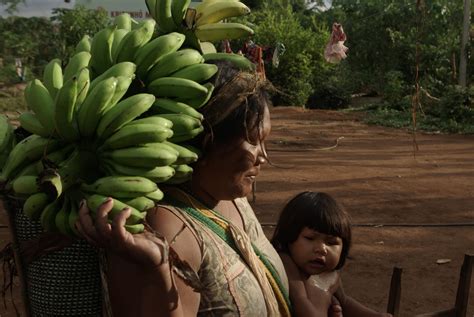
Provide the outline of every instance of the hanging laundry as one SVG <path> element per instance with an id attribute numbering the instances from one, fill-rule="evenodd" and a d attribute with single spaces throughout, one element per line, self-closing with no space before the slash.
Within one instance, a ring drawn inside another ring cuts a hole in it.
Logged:
<path id="1" fill-rule="evenodd" d="M 333 23 L 331 37 L 329 42 L 326 46 L 324 53 L 324 56 L 327 62 L 332 63 L 339 63 L 343 59 L 347 57 L 346 53 L 348 49 L 344 44 L 346 40 L 346 35 L 343 30 L 342 25 L 337 22 Z"/>

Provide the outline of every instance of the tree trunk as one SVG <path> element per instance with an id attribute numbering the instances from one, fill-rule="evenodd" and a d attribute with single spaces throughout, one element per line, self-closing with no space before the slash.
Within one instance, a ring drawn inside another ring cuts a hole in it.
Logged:
<path id="1" fill-rule="evenodd" d="M 461 46 L 460 62 L 459 69 L 459 85 L 464 88 L 466 87 L 467 83 L 467 61 L 468 57 L 467 46 L 469 39 L 470 22 L 471 8 L 471 0 L 464 0 L 464 7 L 463 28 Z"/>

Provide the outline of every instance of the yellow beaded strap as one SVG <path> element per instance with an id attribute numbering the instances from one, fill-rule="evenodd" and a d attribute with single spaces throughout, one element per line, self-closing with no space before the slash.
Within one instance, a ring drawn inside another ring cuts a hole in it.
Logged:
<path id="1" fill-rule="evenodd" d="M 260 251 L 253 245 L 248 236 L 243 230 L 229 222 L 223 217 L 214 211 L 206 207 L 195 198 L 183 191 L 176 189 L 176 194 L 180 194 L 176 201 L 168 195 L 166 199 L 175 204 L 180 208 L 199 221 L 204 224 L 220 237 L 230 246 L 239 253 L 249 266 L 257 279 L 262 289 L 267 307 L 268 316 L 291 316 L 291 312 L 289 298 L 283 287 L 278 275 L 272 265 Z M 183 203 L 183 198 L 187 200 L 192 207 Z"/>

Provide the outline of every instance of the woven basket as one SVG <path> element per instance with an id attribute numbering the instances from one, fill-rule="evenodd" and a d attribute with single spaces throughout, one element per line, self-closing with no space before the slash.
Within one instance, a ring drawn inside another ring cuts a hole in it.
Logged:
<path id="1" fill-rule="evenodd" d="M 99 255 L 98 251 L 83 240 L 76 239 L 68 246 L 52 252 L 40 252 L 40 256 L 26 260 L 22 247 L 26 243 L 30 245 L 32 241 L 38 240 L 44 233 L 39 222 L 29 220 L 22 212 L 20 207 L 22 203 L 11 198 L 4 198 L 4 207 L 9 217 L 10 226 L 15 254 L 16 264 L 22 284 L 26 311 L 29 316 L 102 316 L 102 288 Z"/>

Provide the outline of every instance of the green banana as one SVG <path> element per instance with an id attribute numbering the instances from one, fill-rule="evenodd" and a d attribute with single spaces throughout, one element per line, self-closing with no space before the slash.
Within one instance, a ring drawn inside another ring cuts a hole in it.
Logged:
<path id="1" fill-rule="evenodd" d="M 86 34 L 81 39 L 77 44 L 75 47 L 75 49 L 74 53 L 85 52 L 90 52 L 91 50 L 91 40 L 90 36 Z"/>
<path id="2" fill-rule="evenodd" d="M 202 63 L 204 60 L 201 54 L 197 50 L 191 49 L 182 49 L 172 53 L 168 54 L 159 60 L 150 70 L 147 75 L 147 81 L 151 82 L 159 78 L 166 77 L 179 70 L 187 66 Z"/>
<path id="3" fill-rule="evenodd" d="M 4 153 L 8 154 L 11 150 L 12 141 L 15 139 L 13 128 L 13 126 L 11 125 L 7 116 L 3 114 L 0 114 L 0 153 Z M 172 125 L 171 121 L 169 124 Z M 169 128 L 171 127 L 170 125 Z"/>
<path id="4" fill-rule="evenodd" d="M 89 88 L 89 91 L 92 91 L 95 87 L 98 84 L 104 80 L 110 77 L 117 77 L 121 76 L 131 78 L 132 78 L 133 80 L 136 69 L 136 65 L 134 63 L 130 62 L 123 62 L 114 65 L 108 69 L 103 73 L 92 81 Z"/>
<path id="5" fill-rule="evenodd" d="M 116 198 L 134 198 L 139 197 L 154 191 L 157 189 L 157 185 L 152 181 L 146 178 L 137 176 L 107 176 L 97 179 L 93 184 L 82 184 L 81 189 L 86 192 L 99 194 L 105 196 L 112 196 Z"/>
<path id="6" fill-rule="evenodd" d="M 163 192 L 158 188 L 153 192 L 146 195 L 144 196 L 156 202 L 158 202 L 162 200 L 164 196 Z"/>
<path id="7" fill-rule="evenodd" d="M 128 205 L 133 207 L 141 212 L 144 212 L 155 207 L 155 202 L 152 200 L 144 196 L 140 196 L 124 202 Z"/>
<path id="8" fill-rule="evenodd" d="M 123 13 L 115 17 L 114 22 L 118 29 L 123 29 L 129 31 L 131 31 L 132 27 L 132 21 L 131 17 L 129 13 Z"/>
<path id="9" fill-rule="evenodd" d="M 200 83 L 208 81 L 211 78 L 217 73 L 218 69 L 217 65 L 211 64 L 201 63 L 199 64 L 195 64 L 187 66 L 169 75 L 171 77 L 176 77 L 188 79 Z"/>
<path id="10" fill-rule="evenodd" d="M 57 133 L 63 139 L 69 141 L 75 141 L 80 137 L 76 126 L 75 125 L 75 118 L 76 104 L 78 93 L 78 77 L 73 77 L 67 81 L 59 91 L 55 101 L 54 114 L 54 121 Z"/>
<path id="11" fill-rule="evenodd" d="M 209 42 L 217 42 L 228 39 L 229 40 L 247 38 L 254 34 L 253 30 L 247 26 L 240 23 L 214 23 L 212 24 L 206 24 L 198 26 L 195 30 L 195 34 L 200 41 Z"/>
<path id="12" fill-rule="evenodd" d="M 42 192 L 44 192 L 52 199 L 58 199 L 63 192 L 63 181 L 59 172 L 54 169 L 49 168 L 42 171 L 38 179 L 38 183 L 40 187 Z"/>
<path id="13" fill-rule="evenodd" d="M 172 166 L 175 170 L 175 177 L 178 178 L 183 178 L 192 174 L 193 170 L 193 168 L 186 164 L 181 164 L 179 165 L 172 165 Z"/>
<path id="14" fill-rule="evenodd" d="M 171 3 L 171 14 L 173 18 L 174 24 L 178 27 L 182 26 L 183 24 L 183 20 L 185 16 L 187 10 L 191 2 L 191 0 L 173 0 Z"/>
<path id="15" fill-rule="evenodd" d="M 172 0 L 156 0 L 155 5 L 155 9 L 156 19 L 158 26 L 159 30 L 160 30 L 164 33 L 168 33 L 176 31 L 177 27 L 173 19 L 171 8 Z"/>
<path id="16" fill-rule="evenodd" d="M 164 183 L 168 184 L 180 184 L 184 183 L 188 181 L 192 178 L 193 168 L 185 164 L 180 164 L 182 165 L 172 165 L 172 166 L 175 170 L 175 175 Z"/>
<path id="17" fill-rule="evenodd" d="M 19 171 L 17 175 L 17 178 L 21 176 L 38 176 L 37 161 L 26 166 Z"/>
<path id="18" fill-rule="evenodd" d="M 54 126 L 53 122 L 55 107 L 55 103 L 48 90 L 39 79 L 35 79 L 29 82 L 25 91 L 25 97 L 28 108 L 32 110 L 36 115 L 42 126 L 46 129 L 48 133 L 52 133 L 54 130 Z"/>
<path id="19" fill-rule="evenodd" d="M 87 96 L 77 114 L 77 121 L 80 134 L 84 137 L 89 137 L 93 136 L 99 123 L 100 119 L 108 108 L 114 95 L 118 81 L 116 77 L 110 77 L 107 79 L 103 80 L 94 87 Z"/>
<path id="20" fill-rule="evenodd" d="M 11 151 L 1 173 L 0 179 L 4 181 L 10 178 L 15 171 L 25 165 L 38 160 L 41 156 L 58 148 L 61 144 L 58 140 L 43 138 L 38 135 L 33 134 L 19 142 Z"/>
<path id="21" fill-rule="evenodd" d="M 70 198 L 66 196 L 67 197 L 64 197 L 62 205 L 55 217 L 55 225 L 59 232 L 65 235 L 70 236 L 74 236 L 75 234 L 73 230 L 71 228 L 69 222 L 69 218 L 71 210 L 71 202 Z"/>
<path id="22" fill-rule="evenodd" d="M 115 92 L 110 102 L 108 107 L 104 110 L 106 111 L 110 110 L 110 108 L 116 105 L 126 94 L 133 81 L 134 77 L 134 74 L 130 77 L 122 76 L 118 76 L 117 79 L 117 86 L 115 90 Z"/>
<path id="23" fill-rule="evenodd" d="M 171 129 L 159 127 L 151 124 L 138 124 L 134 125 L 126 125 L 116 132 L 110 137 L 104 141 L 102 148 L 107 149 L 116 149 L 129 147 L 147 143 L 162 142 L 166 140 L 173 133 Z"/>
<path id="24" fill-rule="evenodd" d="M 212 24 L 228 18 L 236 17 L 246 15 L 250 13 L 250 9 L 243 3 L 239 1 L 220 1 L 214 3 L 207 6 L 196 15 L 196 26 L 200 27 L 199 26 L 207 24 Z"/>
<path id="25" fill-rule="evenodd" d="M 198 135 L 202 133 L 204 131 L 204 127 L 202 126 L 198 127 L 187 132 L 179 133 L 175 133 L 172 137 L 168 139 L 169 141 L 174 143 L 178 143 L 190 140 L 194 138 Z"/>
<path id="26" fill-rule="evenodd" d="M 34 113 L 29 112 L 25 112 L 25 113 L 20 114 L 19 118 L 20 126 L 30 133 L 39 135 L 43 137 L 49 137 L 51 134 L 46 131 L 46 130 L 41 124 Z"/>
<path id="27" fill-rule="evenodd" d="M 91 48 L 90 52 L 92 57 L 89 64 L 92 72 L 91 78 L 97 77 L 103 73 L 113 65 L 111 52 L 113 41 L 115 26 L 111 26 L 103 29 L 98 32 L 93 36 L 91 44 Z"/>
<path id="28" fill-rule="evenodd" d="M 171 142 L 167 141 L 163 143 L 172 147 L 177 151 L 178 151 L 178 157 L 174 164 L 178 165 L 185 164 L 189 164 L 197 161 L 199 157 L 199 152 L 195 151 L 191 149 Z"/>
<path id="29" fill-rule="evenodd" d="M 88 68 L 84 68 L 79 71 L 77 75 L 77 83 L 78 91 L 76 101 L 76 108 L 79 109 L 87 96 L 89 90 L 90 82 L 90 72 Z"/>
<path id="30" fill-rule="evenodd" d="M 241 70 L 246 71 L 255 71 L 256 65 L 246 58 L 246 57 L 239 54 L 229 53 L 217 52 L 219 53 L 212 53 L 204 54 L 203 57 L 205 61 L 206 62 L 222 60 L 229 61 Z"/>
<path id="31" fill-rule="evenodd" d="M 160 116 L 173 122 L 173 128 L 172 128 L 175 135 L 180 135 L 185 134 L 195 129 L 202 127 L 201 121 L 200 120 L 185 114 L 162 114 L 158 116 Z"/>
<path id="32" fill-rule="evenodd" d="M 57 59 L 52 59 L 45 67 L 43 73 L 43 81 L 44 85 L 50 93 L 52 99 L 55 98 L 58 91 L 63 85 L 63 73 L 61 65 L 61 60 Z"/>
<path id="33" fill-rule="evenodd" d="M 156 183 L 160 183 L 164 182 L 174 176 L 175 172 L 173 168 L 167 165 L 163 166 L 154 167 L 146 169 L 147 168 L 134 167 L 118 164 L 113 161 L 105 161 L 105 164 L 112 169 L 113 172 L 123 175 L 133 175 L 145 177 Z"/>
<path id="34" fill-rule="evenodd" d="M 156 9 L 156 1 L 158 0 L 145 0 L 146 5 L 149 13 L 153 19 L 158 20 L 155 9 Z"/>
<path id="35" fill-rule="evenodd" d="M 216 53 L 217 51 L 217 50 L 213 43 L 209 42 L 200 42 L 200 49 L 203 54 Z"/>
<path id="36" fill-rule="evenodd" d="M 68 224 L 70 229 L 74 234 L 76 237 L 80 237 L 81 236 L 79 232 L 76 228 L 76 223 L 79 218 L 79 212 L 78 207 L 76 203 L 73 199 L 71 199 L 70 206 L 70 210 L 68 218 Z"/>
<path id="37" fill-rule="evenodd" d="M 104 140 L 123 126 L 133 120 L 140 115 L 148 110 L 152 105 L 155 100 L 154 96 L 150 94 L 136 94 L 119 102 L 119 103 L 106 112 L 101 119 L 97 128 L 97 135 Z"/>
<path id="38" fill-rule="evenodd" d="M 37 193 L 41 190 L 40 189 L 37 182 L 37 176 L 29 176 L 23 175 L 25 176 L 20 176 L 16 178 L 12 181 L 12 188 L 15 193 L 15 194 L 22 195 L 29 195 Z"/>
<path id="39" fill-rule="evenodd" d="M 133 225 L 142 222 L 146 215 L 144 212 L 140 212 L 136 209 L 130 206 L 129 206 L 117 199 L 112 198 L 113 202 L 113 206 L 111 210 L 108 215 L 109 220 L 111 220 L 125 208 L 131 208 L 131 215 L 127 219 L 126 224 Z M 99 208 L 109 197 L 97 194 L 94 194 L 87 197 L 87 204 L 91 211 L 94 216 L 95 216 Z"/>
<path id="40" fill-rule="evenodd" d="M 162 143 L 154 143 L 154 146 L 140 146 L 108 151 L 99 154 L 102 158 L 109 159 L 119 164 L 122 164 L 127 166 L 145 168 L 153 168 L 159 166 L 165 166 L 174 163 L 178 157 L 175 152 L 171 152 L 168 147 L 158 146 Z"/>
<path id="41" fill-rule="evenodd" d="M 139 119 L 136 119 L 127 124 L 127 126 L 142 124 L 150 124 L 155 126 L 158 128 L 165 128 L 172 129 L 173 124 L 170 120 L 163 118 L 159 116 L 151 116 L 143 118 Z"/>
<path id="42" fill-rule="evenodd" d="M 44 156 L 38 161 L 34 163 L 38 173 L 42 171 L 47 168 L 56 168 L 71 155 L 75 147 L 72 143 L 68 145 L 64 146 L 61 149 L 51 152 Z"/>
<path id="43" fill-rule="evenodd" d="M 23 206 L 23 213 L 31 220 L 37 220 L 39 219 L 41 214 L 44 209 L 50 202 L 48 195 L 40 192 L 40 193 L 33 194 L 27 198 Z"/>
<path id="44" fill-rule="evenodd" d="M 91 53 L 83 51 L 78 53 L 77 53 L 71 57 L 69 61 L 64 70 L 63 77 L 64 82 L 68 81 L 70 79 L 74 76 L 81 70 L 89 65 L 89 62 L 91 58 Z"/>
<path id="45" fill-rule="evenodd" d="M 190 106 L 184 103 L 179 102 L 174 100 L 161 98 L 157 98 L 153 105 L 150 109 L 150 113 L 157 114 L 185 114 L 195 118 L 201 121 L 203 120 L 203 115 L 199 112 Z"/>
<path id="46" fill-rule="evenodd" d="M 118 63 L 126 61 L 134 61 L 135 55 L 139 48 L 143 46 L 150 41 L 154 33 L 156 22 L 152 19 L 148 19 L 141 22 L 140 27 L 129 32 L 125 36 L 119 44 L 117 48 L 116 54 L 112 56 L 115 63 Z"/>
<path id="47" fill-rule="evenodd" d="M 192 99 L 184 99 L 183 102 L 196 109 L 199 109 L 206 105 L 211 98 L 214 91 L 215 87 L 212 83 L 206 83 L 202 85 L 207 88 L 208 92 L 206 96 L 198 98 Z"/>
<path id="48" fill-rule="evenodd" d="M 180 97 L 185 96 L 190 99 L 202 97 L 207 95 L 207 88 L 200 84 L 191 80 L 182 78 L 172 77 L 163 77 L 155 80 L 151 82 L 148 86 L 148 90 L 156 96 L 159 97 Z"/>
<path id="49" fill-rule="evenodd" d="M 114 31 L 114 37 L 111 49 L 111 53 L 112 57 L 117 55 L 118 53 L 118 49 L 121 42 L 124 38 L 130 31 L 128 30 L 119 28 Z"/>
<path id="50" fill-rule="evenodd" d="M 168 54 L 175 52 L 181 47 L 184 42 L 185 38 L 184 34 L 173 32 L 168 34 L 162 35 L 152 40 L 143 46 L 138 49 L 136 54 L 134 60 L 137 65 L 137 74 L 140 78 L 144 78 L 148 71 L 161 59 Z"/>
<path id="51" fill-rule="evenodd" d="M 41 213 L 40 219 L 39 219 L 42 226 L 45 231 L 50 232 L 54 232 L 59 230 L 56 226 L 56 214 L 58 213 L 62 206 L 62 199 L 60 200 L 55 200 L 47 205 Z"/>
<path id="52" fill-rule="evenodd" d="M 125 224 L 124 228 L 130 233 L 133 234 L 138 234 L 144 232 L 145 226 L 142 224 L 135 224 L 131 225 Z"/>

